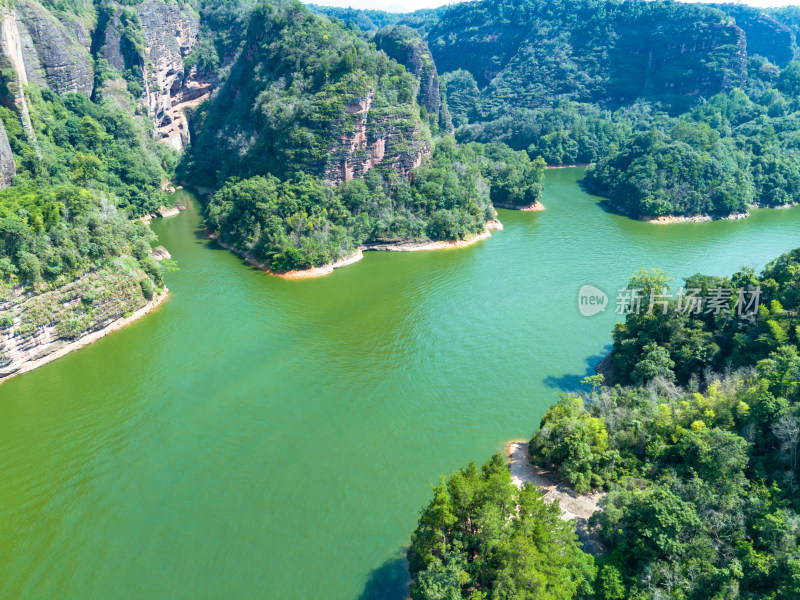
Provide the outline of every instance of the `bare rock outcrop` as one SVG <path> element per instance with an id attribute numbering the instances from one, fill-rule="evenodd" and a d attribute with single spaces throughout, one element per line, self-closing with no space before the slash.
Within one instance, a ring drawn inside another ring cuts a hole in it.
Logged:
<path id="1" fill-rule="evenodd" d="M 330 150 L 329 157 L 325 165 L 323 176 L 326 181 L 338 182 L 364 176 L 368 171 L 379 165 L 392 167 L 402 175 L 408 175 L 412 169 L 420 165 L 424 156 L 430 155 L 431 149 L 429 143 L 418 131 L 401 131 L 402 124 L 391 115 L 375 116 L 371 112 L 375 93 L 373 89 L 365 97 L 352 100 L 346 107 L 347 114 L 354 118 L 352 128 L 341 135 L 339 143 Z M 403 152 L 394 151 L 395 142 L 412 139 L 411 149 Z"/>
<path id="2" fill-rule="evenodd" d="M 23 58 L 28 78 L 33 82 L 49 87 L 58 93 L 79 92 L 91 97 L 94 83 L 94 73 L 88 46 L 88 32 L 78 21 L 69 21 L 67 25 L 55 17 L 40 4 L 32 0 L 20 0 L 15 9 L 22 45 Z"/>
<path id="3" fill-rule="evenodd" d="M 416 77 L 419 85 L 417 100 L 419 105 L 424 107 L 432 124 L 437 124 L 446 131 L 452 131 L 453 127 L 448 111 L 441 111 L 443 102 L 438 73 L 433 57 L 427 44 L 421 37 L 419 33 L 406 26 L 398 25 L 383 28 L 376 33 L 373 40 L 377 48 L 385 52 L 388 56 L 404 66 Z"/>
<path id="4" fill-rule="evenodd" d="M 11 149 L 6 131 L 0 120 L 0 189 L 4 188 L 11 184 L 12 180 L 16 173 L 16 164 Z"/>
<path id="5" fill-rule="evenodd" d="M 143 282 L 148 276 L 139 267 L 124 258 L 118 258 L 95 270 L 89 272 L 73 281 L 68 281 L 53 289 L 31 290 L 18 287 L 0 287 L 0 381 L 12 375 L 24 372 L 60 356 L 118 328 L 152 309 L 165 299 L 166 291 L 159 293 L 145 297 Z"/>
<path id="6" fill-rule="evenodd" d="M 137 27 L 144 41 L 143 55 L 136 57 L 137 65 L 142 69 L 143 102 L 151 116 L 158 140 L 178 150 L 185 148 L 189 142 L 189 132 L 184 109 L 198 104 L 208 97 L 218 82 L 216 77 L 193 68 L 187 72 L 185 60 L 192 50 L 197 40 L 199 29 L 198 15 L 187 5 L 173 1 L 145 0 L 134 7 L 138 21 Z M 105 10 L 102 37 L 102 55 L 114 69 L 120 73 L 131 67 L 131 57 L 126 55 L 123 46 L 125 42 L 119 18 L 124 7 L 112 5 Z"/>

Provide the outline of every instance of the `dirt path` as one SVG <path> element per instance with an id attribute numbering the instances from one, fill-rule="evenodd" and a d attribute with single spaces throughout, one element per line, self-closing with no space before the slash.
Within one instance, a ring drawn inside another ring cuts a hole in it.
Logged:
<path id="1" fill-rule="evenodd" d="M 599 528 L 589 529 L 588 520 L 592 515 L 601 510 L 599 502 L 606 494 L 601 492 L 585 495 L 578 494 L 554 472 L 546 470 L 531 463 L 529 458 L 528 443 L 523 441 L 513 441 L 506 445 L 506 454 L 508 458 L 512 482 L 519 487 L 528 482 L 538 487 L 542 492 L 547 503 L 558 499 L 564 520 L 576 519 L 576 531 L 586 551 L 595 556 L 605 554 L 607 550 L 599 537 Z"/>

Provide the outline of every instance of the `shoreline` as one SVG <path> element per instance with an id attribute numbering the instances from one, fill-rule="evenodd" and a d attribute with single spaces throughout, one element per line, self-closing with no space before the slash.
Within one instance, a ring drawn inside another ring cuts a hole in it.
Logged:
<path id="1" fill-rule="evenodd" d="M 694 222 L 694 223 L 718 221 L 719 220 L 738 220 L 749 218 L 750 214 L 748 211 L 721 216 L 708 214 L 687 216 L 685 215 L 665 215 L 657 217 L 644 215 L 640 216 L 632 216 L 630 212 L 615 204 L 610 200 L 606 198 L 601 201 L 601 204 L 607 212 L 642 222 L 659 225 Z"/>
<path id="2" fill-rule="evenodd" d="M 651 217 L 643 216 L 638 218 L 638 220 L 653 224 L 661 225 L 679 223 L 696 222 L 694 223 L 705 222 L 709 222 L 723 220 L 741 220 L 751 217 L 749 212 L 733 213 L 729 215 L 721 216 L 702 215 L 686 216 L 666 215 L 658 217 Z"/>
<path id="3" fill-rule="evenodd" d="M 680 223 L 695 223 L 745 219 L 751 216 L 750 210 L 756 210 L 769 209 L 784 210 L 797 207 L 800 203 L 792 203 L 776 206 L 760 206 L 756 204 L 752 205 L 743 212 L 732 213 L 728 215 L 707 215 L 709 214 L 686 216 L 688 215 L 665 215 L 657 217 L 647 216 L 633 216 L 627 211 L 605 198 L 602 202 L 604 204 L 607 211 L 630 219 L 657 225 L 662 225 Z"/>
<path id="4" fill-rule="evenodd" d="M 528 205 L 515 205 L 508 203 L 496 203 L 492 205 L 496 208 L 501 208 L 509 210 L 517 210 L 525 212 L 542 211 L 547 208 L 539 201 L 533 203 Z"/>
<path id="5" fill-rule="evenodd" d="M 363 258 L 364 252 L 371 251 L 410 252 L 461 248 L 473 245 L 478 242 L 490 238 L 492 230 L 503 230 L 503 225 L 499 220 L 493 219 L 486 222 L 483 232 L 479 233 L 468 239 L 447 241 L 399 242 L 379 242 L 363 245 L 354 252 L 331 263 L 307 269 L 280 272 L 274 270 L 267 264 L 259 260 L 249 253 L 240 250 L 222 241 L 214 233 L 210 236 L 219 246 L 243 258 L 248 264 L 271 275 L 291 280 L 316 278 L 332 274 L 334 270 L 356 263 Z"/>
<path id="6" fill-rule="evenodd" d="M 588 167 L 590 163 L 577 163 L 575 164 L 553 165 L 546 165 L 544 169 L 552 169 L 573 168 L 584 168 Z"/>
<path id="7" fill-rule="evenodd" d="M 314 278 L 329 275 L 336 269 L 356 263 L 363 258 L 363 251 L 360 247 L 354 252 L 333 262 L 317 267 L 300 270 L 293 270 L 281 272 L 273 270 L 267 263 L 260 261 L 251 254 L 240 250 L 220 240 L 216 235 L 212 234 L 209 238 L 214 240 L 220 247 L 233 253 L 241 257 L 250 265 L 268 274 L 286 279 L 301 279 Z"/>
<path id="8" fill-rule="evenodd" d="M 187 208 L 182 204 L 176 204 L 171 207 L 161 206 L 155 211 L 134 219 L 140 221 L 147 225 L 151 225 L 152 221 L 157 218 L 170 218 L 178 215 Z"/>
<path id="9" fill-rule="evenodd" d="M 24 362 L 17 370 L 0 377 L 0 384 L 18 375 L 24 374 L 80 349 L 112 333 L 121 329 L 156 309 L 169 297 L 169 290 L 165 287 L 161 293 L 127 317 L 122 317 L 113 321 L 100 329 L 93 331 L 67 343 L 59 348 L 42 357 Z"/>
<path id="10" fill-rule="evenodd" d="M 603 556 L 608 553 L 609 549 L 600 537 L 599 526 L 589 527 L 589 520 L 594 514 L 603 510 L 599 502 L 608 494 L 599 490 L 588 494 L 578 494 L 557 472 L 534 465 L 530 460 L 529 442 L 521 440 L 513 440 L 505 444 L 504 450 L 512 483 L 519 488 L 528 483 L 538 488 L 544 501 L 548 503 L 558 502 L 561 513 L 560 518 L 565 521 L 574 521 L 576 533 L 586 552 L 596 557 Z"/>

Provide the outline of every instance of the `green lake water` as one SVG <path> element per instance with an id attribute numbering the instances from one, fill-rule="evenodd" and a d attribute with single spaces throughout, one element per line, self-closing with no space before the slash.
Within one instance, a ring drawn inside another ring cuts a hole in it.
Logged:
<path id="1" fill-rule="evenodd" d="M 318 280 L 287 281 L 260 273 L 203 237 L 197 203 L 176 218 L 156 221 L 153 228 L 181 268 L 166 276 L 172 297 L 154 313 L 88 347 L 0 386 L 0 599 L 397 598 L 405 576 L 399 556 L 438 475 L 500 451 L 508 439 L 528 438 L 560 389 L 573 389 L 609 348 L 615 294 L 640 267 L 660 267 L 678 278 L 697 272 L 729 274 L 744 264 L 760 269 L 767 260 L 800 245 L 800 210 L 757 210 L 748 220 L 656 226 L 607 213 L 576 185 L 582 169 L 548 170 L 541 213 L 499 211 L 506 229 L 467 249 L 418 253 L 367 253 L 362 261 Z M 588 282 L 608 292 L 612 309 L 587 319 L 578 313 L 577 291 Z"/>

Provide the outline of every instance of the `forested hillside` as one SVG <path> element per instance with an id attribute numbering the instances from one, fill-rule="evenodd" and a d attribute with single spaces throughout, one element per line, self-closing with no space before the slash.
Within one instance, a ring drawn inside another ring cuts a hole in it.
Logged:
<path id="1" fill-rule="evenodd" d="M 603 376 L 590 377 L 591 392 L 565 395 L 547 411 L 529 445 L 532 462 L 555 468 L 578 493 L 597 488 L 608 492 L 592 522 L 610 551 L 593 565 L 591 556 L 576 551 L 574 534 L 553 524 L 554 505 L 545 505 L 531 487 L 516 496 L 499 455 L 478 472 L 472 464 L 435 488 L 433 501 L 421 513 L 409 553 L 415 600 L 441 598 L 552 598 L 649 599 L 796 598 L 800 592 L 798 453 L 800 446 L 800 320 L 800 249 L 772 260 L 759 275 L 747 269 L 728 278 L 696 275 L 686 279 L 682 303 L 661 297 L 670 280 L 664 273 L 643 271 L 629 283 L 644 299 L 641 312 L 632 311 L 614 331 L 613 370 L 619 385 L 603 386 Z M 710 308 L 685 299 L 715 297 L 714 290 L 729 290 Z M 655 310 L 647 311 L 652 289 L 657 302 Z M 746 305 L 740 307 L 738 290 L 743 290 Z M 556 542 L 564 552 L 547 551 Z"/>
<path id="2" fill-rule="evenodd" d="M 188 157 L 187 173 L 213 185 L 222 184 L 228 177 L 276 174 L 283 178 L 302 171 L 333 182 L 363 175 L 373 167 L 384 166 L 406 175 L 430 150 L 430 138 L 416 105 L 417 85 L 412 75 L 349 31 L 313 14 L 297 3 L 284 6 L 267 4 L 256 8 L 249 17 L 245 40 L 227 79 L 211 100 L 202 105 L 194 114 L 196 135 Z"/>

